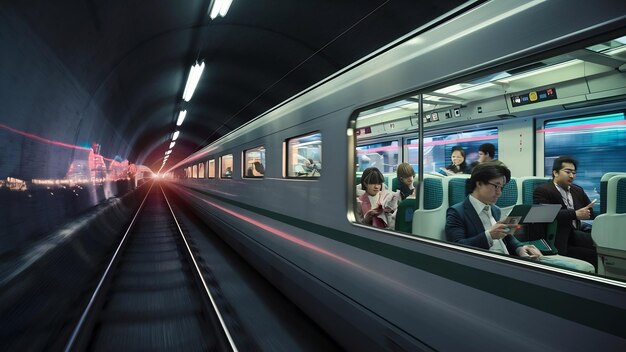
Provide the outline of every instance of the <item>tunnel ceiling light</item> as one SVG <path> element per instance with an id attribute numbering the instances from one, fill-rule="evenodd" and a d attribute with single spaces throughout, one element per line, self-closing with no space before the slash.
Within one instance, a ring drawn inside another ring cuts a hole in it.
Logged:
<path id="1" fill-rule="evenodd" d="M 227 13 L 232 2 L 232 0 L 214 0 L 212 4 L 213 5 L 211 9 L 210 10 L 210 17 L 211 19 L 215 19 L 218 15 L 222 17 L 224 17 Z"/>
<path id="2" fill-rule="evenodd" d="M 169 149 L 172 149 L 174 146 L 176 142 L 171 142 L 169 146 Z"/>
<path id="3" fill-rule="evenodd" d="M 168 149 L 165 153 L 165 155 L 169 155 L 172 151 L 171 148 L 169 151 Z"/>
<path id="4" fill-rule="evenodd" d="M 179 126 L 181 126 L 186 116 L 187 112 L 186 110 L 183 110 L 179 112 L 179 114 L 176 125 Z"/>
<path id="5" fill-rule="evenodd" d="M 199 64 L 196 62 L 191 68 L 187 82 L 184 91 L 183 98 L 187 103 L 191 98 L 195 90 L 204 69 L 205 64 L 202 62 Z"/>
<path id="6" fill-rule="evenodd" d="M 179 131 L 175 131 L 172 138 L 172 141 L 176 141 L 179 135 Z"/>

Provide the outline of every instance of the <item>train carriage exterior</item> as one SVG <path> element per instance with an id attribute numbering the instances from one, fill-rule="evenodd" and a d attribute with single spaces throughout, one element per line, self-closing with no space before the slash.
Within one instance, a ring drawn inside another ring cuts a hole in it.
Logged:
<path id="1" fill-rule="evenodd" d="M 493 1 L 469 3 L 425 26 L 289 100 L 192 155 L 175 166 L 176 181 L 170 184 L 223 238 L 341 344 L 351 350 L 556 350 L 626 350 L 626 284 L 618 272 L 599 267 L 599 274 L 582 273 L 454 244 L 426 233 L 433 223 L 417 223 L 419 212 L 428 200 L 423 187 L 430 174 L 448 161 L 446 146 L 487 140 L 496 142 L 500 159 L 505 161 L 516 178 L 545 176 L 550 142 L 545 136 L 553 132 L 568 131 L 578 141 L 586 128 L 604 127 L 616 131 L 615 146 L 623 143 L 626 84 L 625 66 L 626 3 L 619 1 Z M 417 184 L 421 191 L 410 231 L 382 230 L 356 223 L 355 208 L 359 172 L 368 162 L 382 165 L 390 188 L 396 163 L 409 161 L 420 171 Z M 558 122 L 578 118 L 592 119 L 591 127 Z M 248 174 L 252 163 L 263 160 L 263 173 Z M 625 158 L 618 154 L 612 170 L 619 176 Z M 442 145 L 444 152 L 426 155 L 432 145 Z M 620 248 L 611 248 L 612 260 L 620 261 Z M 612 199 L 610 218 L 621 219 Z M 548 89 L 556 91 L 557 98 L 548 97 Z M 529 104 L 516 104 L 516 100 L 531 100 Z"/>

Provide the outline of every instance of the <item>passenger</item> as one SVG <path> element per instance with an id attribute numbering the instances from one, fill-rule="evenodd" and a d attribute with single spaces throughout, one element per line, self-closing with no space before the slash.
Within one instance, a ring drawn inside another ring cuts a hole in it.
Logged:
<path id="1" fill-rule="evenodd" d="M 357 216 L 359 222 L 365 224 L 380 228 L 394 228 L 395 214 L 399 198 L 399 192 L 388 192 L 383 188 L 384 180 L 383 174 L 376 168 L 371 167 L 364 170 L 361 180 L 361 188 L 366 192 L 357 198 Z"/>
<path id="2" fill-rule="evenodd" d="M 454 205 L 447 210 L 445 233 L 448 241 L 484 249 L 494 252 L 506 254 L 511 254 L 570 269 L 593 272 L 593 267 L 586 262 L 561 256 L 543 256 L 537 248 L 531 245 L 525 245 L 519 241 L 512 235 L 515 231 L 517 225 L 513 224 L 509 225 L 500 221 L 501 213 L 500 209 L 494 205 L 502 193 L 502 189 L 510 179 L 510 171 L 506 166 L 490 163 L 486 163 L 477 166 L 472 172 L 469 182 L 470 195 L 462 202 Z"/>
<path id="3" fill-rule="evenodd" d="M 247 169 L 246 174 L 247 177 L 263 177 L 264 173 L 264 168 L 262 164 L 258 161 L 253 162 Z"/>
<path id="4" fill-rule="evenodd" d="M 446 168 L 441 169 L 448 175 L 461 174 L 469 173 L 469 168 L 465 160 L 466 155 L 465 151 L 462 147 L 456 146 L 452 148 L 451 159 L 451 164 Z"/>
<path id="5" fill-rule="evenodd" d="M 399 183 L 398 191 L 399 191 L 402 200 L 415 197 L 415 188 L 413 184 L 415 173 L 414 169 L 412 167 L 409 163 L 402 163 L 398 165 L 397 172 L 397 176 Z"/>
<path id="6" fill-rule="evenodd" d="M 227 167 L 225 170 L 225 172 L 224 177 L 227 178 L 231 178 L 232 176 L 232 169 L 231 167 Z"/>
<path id="7" fill-rule="evenodd" d="M 491 143 L 484 143 L 479 146 L 478 156 L 478 160 L 474 162 L 470 165 L 470 169 L 469 174 L 473 168 L 478 165 L 486 162 L 490 162 L 497 165 L 504 165 L 504 163 L 499 160 L 495 159 L 495 145 Z"/>
<path id="8" fill-rule="evenodd" d="M 594 219 L 593 204 L 581 187 L 573 183 L 576 177 L 577 162 L 573 157 L 563 156 L 554 160 L 552 170 L 552 182 L 548 182 L 537 187 L 533 194 L 533 202 L 537 204 L 561 204 L 561 209 L 557 216 L 557 230 L 555 244 L 559 254 L 581 259 L 587 261 L 597 268 L 597 252 L 590 234 L 591 226 L 587 225 L 583 228 L 581 220 Z"/>
<path id="9" fill-rule="evenodd" d="M 253 166 L 252 169 L 253 176 L 257 177 L 261 177 L 264 176 L 264 166 L 259 161 L 255 161 L 252 166 Z"/>

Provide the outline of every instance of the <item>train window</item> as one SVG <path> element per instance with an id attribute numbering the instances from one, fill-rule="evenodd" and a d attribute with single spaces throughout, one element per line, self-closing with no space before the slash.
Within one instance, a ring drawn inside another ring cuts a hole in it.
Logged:
<path id="1" fill-rule="evenodd" d="M 208 168 L 207 177 L 210 178 L 215 178 L 215 161 L 216 160 L 212 159 L 208 161 Z"/>
<path id="2" fill-rule="evenodd" d="M 243 156 L 244 165 L 243 170 L 245 170 L 243 177 L 248 178 L 263 178 L 265 171 L 265 148 L 262 146 L 254 148 L 244 151 Z"/>
<path id="3" fill-rule="evenodd" d="M 193 165 L 192 168 L 192 178 L 196 178 L 198 177 L 197 170 L 197 165 Z"/>
<path id="4" fill-rule="evenodd" d="M 489 143 L 493 144 L 495 148 L 494 159 L 498 159 L 498 131 L 496 128 L 476 131 L 445 134 L 424 138 L 424 154 L 425 172 L 438 173 L 446 175 L 450 172 L 449 170 L 452 163 L 451 156 L 454 148 L 462 149 L 462 153 L 464 153 L 465 170 L 469 171 L 472 165 L 478 163 L 478 148 L 484 143 Z"/>
<path id="5" fill-rule="evenodd" d="M 418 154 L 419 150 L 418 138 L 408 137 L 410 138 L 405 138 L 405 141 L 403 145 L 404 151 L 404 162 L 408 163 L 413 167 L 414 171 L 419 172 L 419 158 Z"/>
<path id="6" fill-rule="evenodd" d="M 321 133 L 317 132 L 293 138 L 286 141 L 287 149 L 287 177 L 310 178 L 319 178 L 321 174 L 322 164 L 322 148 Z"/>
<path id="7" fill-rule="evenodd" d="M 376 227 L 396 230 L 445 242 L 449 239 L 460 244 L 470 236 L 468 228 L 446 234 L 447 209 L 467 200 L 467 175 L 451 175 L 453 147 L 460 147 L 464 151 L 467 173 L 478 159 L 478 148 L 483 144 L 492 144 L 494 149 L 492 157 L 503 162 L 511 172 L 511 179 L 500 191 L 495 201 L 487 200 L 500 208 L 502 220 L 518 204 L 533 205 L 535 189 L 551 176 L 553 161 L 559 156 L 570 155 L 579 161 L 576 181 L 591 199 L 601 200 L 601 177 L 610 172 L 626 172 L 626 158 L 622 157 L 626 144 L 626 118 L 624 94 L 626 80 L 620 69 L 626 59 L 626 39 L 619 38 L 570 53 L 498 71 L 463 82 L 450 82 L 447 86 L 424 92 L 417 92 L 360 112 L 356 118 L 353 134 L 356 138 L 355 156 L 356 186 L 353 208 L 356 222 Z M 592 226 L 594 231 L 585 238 L 596 245 L 581 245 L 587 254 L 556 248 L 554 222 L 523 224 L 513 236 L 521 242 L 539 239 L 552 243 L 542 249 L 544 256 L 538 262 L 559 267 L 623 278 L 626 266 L 623 256 L 613 270 L 602 263 L 613 260 L 608 253 L 622 247 L 602 233 L 609 218 L 599 216 L 585 224 L 588 231 Z M 392 195 L 401 185 L 395 175 L 396 165 L 407 161 L 416 172 L 423 171 L 422 185 L 414 183 L 418 198 L 398 201 Z M 363 171 L 375 166 L 381 174 L 369 173 L 366 178 L 374 184 L 385 183 L 386 189 L 372 187 L 373 191 L 362 189 Z M 594 210 L 598 215 L 601 202 L 595 202 Z M 500 251 L 495 248 L 477 246 L 486 251 Z M 372 215 L 374 205 L 380 210 Z M 563 256 L 554 258 L 556 250 Z M 516 254 L 504 249 L 501 253 Z M 423 152 L 418 148 L 423 141 Z"/>
<path id="8" fill-rule="evenodd" d="M 220 158 L 220 176 L 221 178 L 225 178 L 227 179 L 232 178 L 233 170 L 233 155 L 231 154 L 227 154 L 229 155 L 225 155 Z"/>
<path id="9" fill-rule="evenodd" d="M 624 112 L 547 121 L 543 128 L 544 140 L 544 175 L 550 178 L 552 174 L 552 167 L 554 159 L 563 155 L 570 155 L 578 161 L 578 171 L 575 182 L 584 189 L 590 199 L 600 199 L 599 187 L 602 175 L 608 172 L 626 172 L 626 160 L 623 156 L 623 152 L 626 148 L 626 121 Z M 600 201 L 594 205 L 594 211 L 600 211 Z"/>
<path id="10" fill-rule="evenodd" d="M 369 167 L 375 167 L 384 173 L 394 173 L 398 164 L 400 148 L 398 140 L 393 140 L 391 141 L 387 141 L 375 143 L 360 145 L 356 148 L 358 160 L 358 167 L 357 171 L 361 172 Z"/>
<path id="11" fill-rule="evenodd" d="M 198 178 L 205 178 L 205 167 L 204 163 L 199 163 L 198 166 Z"/>

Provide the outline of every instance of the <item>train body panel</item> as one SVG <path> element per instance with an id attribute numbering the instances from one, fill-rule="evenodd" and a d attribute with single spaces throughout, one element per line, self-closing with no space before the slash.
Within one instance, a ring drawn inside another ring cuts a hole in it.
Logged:
<path id="1" fill-rule="evenodd" d="M 561 118 L 588 112 L 602 114 L 626 108 L 620 92 L 626 85 L 624 73 L 590 64 L 572 65 L 572 77 L 552 77 L 548 72 L 533 83 L 524 79 L 493 87 L 494 93 L 483 99 L 469 99 L 470 91 L 455 109 L 444 110 L 457 118 L 433 117 L 429 128 L 422 110 L 416 119 L 412 113 L 395 120 L 377 122 L 376 107 L 406 97 L 418 96 L 421 104 L 430 104 L 424 96 L 454 98 L 448 93 L 428 93 L 453 82 L 476 79 L 513 64 L 522 67 L 537 60 L 582 48 L 604 39 L 626 34 L 626 4 L 620 1 L 586 2 L 548 1 L 514 2 L 493 1 L 473 5 L 439 22 L 433 22 L 408 37 L 306 91 L 202 149 L 176 166 L 188 170 L 194 164 L 215 162 L 215 177 L 208 178 L 208 173 L 177 180 L 171 185 L 214 227 L 226 241 L 348 349 L 427 350 L 588 350 L 601 347 L 607 350 L 626 350 L 626 332 L 621 326 L 626 314 L 626 283 L 610 278 L 567 270 L 406 233 L 379 229 L 355 223 L 357 144 L 375 143 L 387 137 L 405 145 L 418 136 L 417 127 L 433 133 L 488 128 L 497 130 L 496 139 L 501 157 L 509 162 L 513 176 L 541 175 L 545 166 L 544 140 L 537 140 L 542 125 L 556 113 Z M 321 142 L 315 146 L 321 160 L 310 160 L 318 168 L 290 177 L 293 153 L 290 141 L 301 137 L 303 146 L 321 135 Z M 531 107 L 513 105 L 510 94 L 536 88 L 556 89 L 561 100 L 538 102 Z M 245 150 L 265 146 L 265 173 L 262 178 L 245 178 Z M 356 115 L 367 108 L 373 110 L 365 131 L 381 131 L 378 136 L 356 136 Z M 233 176 L 220 177 L 220 157 L 232 154 Z M 611 101 L 601 106 L 590 104 L 567 110 L 564 106 L 610 97 Z"/>

